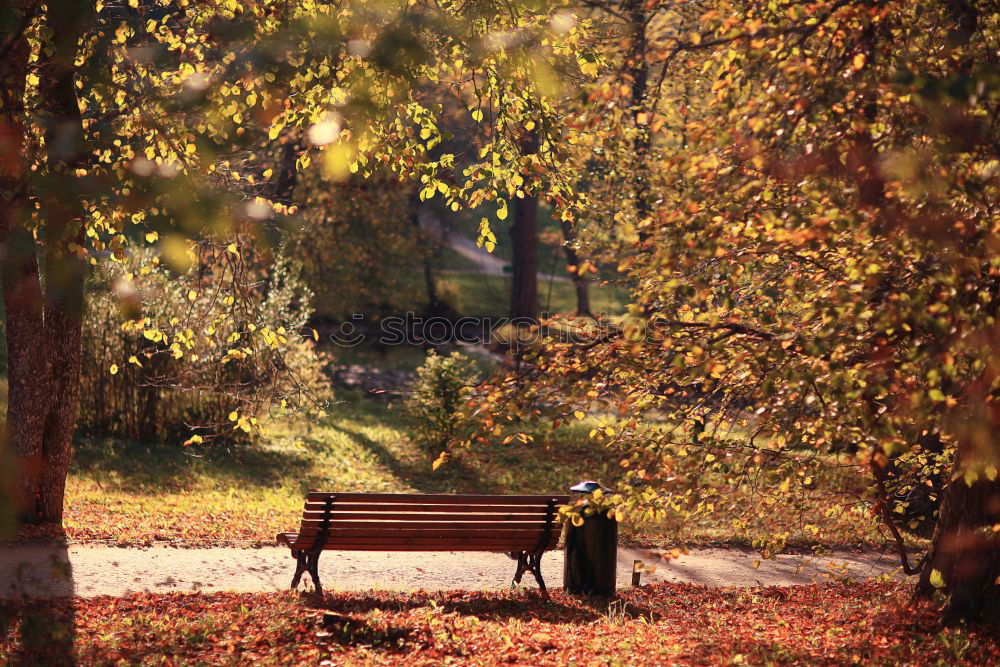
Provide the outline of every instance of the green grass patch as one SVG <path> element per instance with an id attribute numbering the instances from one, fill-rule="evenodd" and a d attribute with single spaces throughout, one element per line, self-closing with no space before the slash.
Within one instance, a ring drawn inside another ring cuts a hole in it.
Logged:
<path id="1" fill-rule="evenodd" d="M 446 274 L 439 278 L 441 294 L 462 316 L 479 317 L 502 317 L 507 316 L 511 281 L 509 276 L 474 274 Z M 540 280 L 538 292 L 540 310 L 550 313 L 573 313 L 576 308 L 575 289 L 572 282 L 565 280 Z M 591 308 L 594 314 L 603 314 L 614 317 L 623 314 L 628 301 L 628 291 L 624 288 L 610 285 L 602 286 L 595 283 L 590 287 Z"/>
<path id="2" fill-rule="evenodd" d="M 266 438 L 250 446 L 189 448 L 169 443 L 155 444 L 96 439 L 80 440 L 67 487 L 66 533 L 72 539 L 136 543 L 179 541 L 194 543 L 269 543 L 279 531 L 296 529 L 304 493 L 312 488 L 342 491 L 505 494 L 562 492 L 583 479 L 597 479 L 614 488 L 622 475 L 621 452 L 610 450 L 588 435 L 597 422 L 589 418 L 570 421 L 556 430 L 540 425 L 531 429 L 531 442 L 485 443 L 460 451 L 436 471 L 431 466 L 438 453 L 427 451 L 410 440 L 400 404 L 364 399 L 345 390 L 326 418 L 311 424 L 281 424 Z M 702 475 L 705 496 L 714 508 L 686 522 L 679 511 L 651 519 L 633 517 L 621 526 L 622 540 L 657 546 L 724 544 L 749 545 L 754 535 L 778 535 L 783 543 L 795 547 L 882 544 L 875 521 L 849 512 L 824 516 L 831 505 L 820 502 L 826 489 L 861 488 L 862 482 L 834 473 L 816 480 L 815 496 L 810 501 L 779 503 L 744 486 L 736 492 L 711 496 L 713 486 L 725 488 L 726 471 L 705 473 L 699 455 L 678 460 L 673 474 L 679 483 Z M 822 527 L 817 533 L 804 528 L 812 524 Z"/>
<path id="3" fill-rule="evenodd" d="M 219 542 L 270 542 L 278 531 L 296 528 L 304 492 L 317 488 L 350 491 L 473 493 L 541 493 L 562 491 L 584 478 L 601 477 L 609 468 L 601 452 L 580 432 L 568 440 L 544 439 L 533 444 L 494 445 L 464 454 L 435 472 L 432 467 L 434 456 L 410 442 L 399 406 L 359 398 L 347 393 L 347 399 L 332 406 L 329 416 L 317 423 L 280 425 L 271 436 L 251 446 L 188 448 L 168 443 L 141 443 L 103 439 L 82 439 L 78 444 L 67 488 L 66 531 L 70 538 L 136 543 L 177 540 Z"/>

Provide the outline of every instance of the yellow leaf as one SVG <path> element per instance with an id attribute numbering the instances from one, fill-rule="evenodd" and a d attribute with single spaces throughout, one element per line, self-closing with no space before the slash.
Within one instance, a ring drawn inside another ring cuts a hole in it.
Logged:
<path id="1" fill-rule="evenodd" d="M 929 583 L 936 588 L 945 588 L 945 582 L 942 573 L 936 569 L 932 569 L 929 579 Z"/>
<path id="2" fill-rule="evenodd" d="M 228 416 L 229 420 L 232 421 L 236 421 L 240 418 L 237 411 L 232 411 Z"/>
<path id="3" fill-rule="evenodd" d="M 234 243 L 232 243 L 227 247 L 227 251 L 235 255 L 238 254 L 237 245 Z"/>
<path id="4" fill-rule="evenodd" d="M 203 438 L 199 435 L 194 435 L 182 444 L 185 446 L 188 446 L 196 444 L 199 444 L 203 442 Z"/>
<path id="5" fill-rule="evenodd" d="M 856 70 L 860 70 L 864 67 L 866 60 L 865 54 L 860 54 L 855 55 L 852 61 L 853 68 Z"/>
<path id="6" fill-rule="evenodd" d="M 150 243 L 155 242 L 158 238 L 158 233 L 154 231 L 152 232 L 148 232 L 145 236 L 146 241 Z"/>
<path id="7" fill-rule="evenodd" d="M 194 289 L 190 289 L 187 295 L 187 298 L 191 301 L 195 301 L 197 297 L 197 293 Z"/>
<path id="8" fill-rule="evenodd" d="M 110 368 L 110 373 L 113 375 L 117 374 L 118 370 L 118 366 L 116 364 L 112 364 Z"/>
<path id="9" fill-rule="evenodd" d="M 585 416 L 585 412 L 581 411 L 578 410 L 574 412 L 574 416 L 578 419 L 582 420 Z"/>
<path id="10" fill-rule="evenodd" d="M 471 115 L 474 120 L 478 122 L 482 121 L 483 117 L 483 113 L 481 110 L 477 109 L 473 111 Z"/>

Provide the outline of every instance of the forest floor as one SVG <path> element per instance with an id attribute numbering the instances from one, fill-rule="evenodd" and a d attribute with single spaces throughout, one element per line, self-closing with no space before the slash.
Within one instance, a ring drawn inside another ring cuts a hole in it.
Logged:
<path id="1" fill-rule="evenodd" d="M 0 548 L 0 597 L 37 596 L 120 596 L 132 593 L 209 592 L 267 592 L 287 589 L 295 564 L 286 548 L 266 547 L 255 549 L 225 548 L 188 549 L 172 547 L 126 548 L 88 544 L 28 544 Z M 891 576 L 899 566 L 891 555 L 870 551 L 835 552 L 823 558 L 806 555 L 784 555 L 763 561 L 753 551 L 734 549 L 700 549 L 666 562 L 647 551 L 622 546 L 618 553 L 618 589 L 630 587 L 634 560 L 643 561 L 642 583 L 688 583 L 712 586 L 787 586 Z M 332 591 L 392 590 L 397 591 L 497 590 L 509 587 L 515 564 L 504 554 L 478 553 L 389 553 L 327 552 L 320 560 L 320 580 Z M 542 570 L 550 587 L 560 587 L 563 552 L 550 550 L 543 559 Z M 521 584 L 534 588 L 534 579 L 528 574 Z"/>
<path id="2" fill-rule="evenodd" d="M 93 665 L 155 664 L 160 665 L 435 665 L 581 665 L 988 665 L 1000 661 L 1000 644 L 987 628 L 941 626 L 939 602 L 913 600 L 908 584 L 870 581 L 857 584 L 833 583 L 783 588 L 711 588 L 688 584 L 657 584 L 624 590 L 617 598 L 577 598 L 555 591 L 549 601 L 530 591 L 372 592 L 328 592 L 323 600 L 286 593 L 132 594 L 128 596 L 23 600 L 0 605 L 0 664 Z"/>

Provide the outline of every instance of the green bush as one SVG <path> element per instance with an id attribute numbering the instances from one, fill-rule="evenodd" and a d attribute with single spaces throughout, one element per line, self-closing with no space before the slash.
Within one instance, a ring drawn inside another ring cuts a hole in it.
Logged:
<path id="1" fill-rule="evenodd" d="M 323 402 L 329 384 L 321 371 L 326 359 L 313 348 L 313 342 L 296 333 L 309 318 L 310 293 L 288 261 L 280 259 L 252 293 L 241 296 L 242 302 L 228 303 L 224 292 L 203 280 L 196 291 L 190 282 L 157 267 L 153 258 L 136 256 L 121 266 L 95 274 L 91 288 L 93 296 L 84 320 L 82 383 L 79 428 L 83 434 L 116 436 L 139 440 L 184 440 L 195 434 L 205 439 L 248 440 L 264 411 L 274 414 Z M 248 331 L 247 320 L 265 323 L 282 333 L 285 343 L 275 350 L 259 344 Z M 166 337 L 149 339 L 149 321 Z M 121 280 L 128 278 L 128 296 L 122 297 Z M 253 351 L 232 355 L 232 349 Z M 146 329 L 134 323 L 146 321 Z"/>
<path id="2" fill-rule="evenodd" d="M 446 357 L 430 350 L 423 365 L 416 370 L 416 378 L 411 388 L 411 392 L 405 403 L 405 410 L 414 441 L 432 454 L 439 454 L 448 450 L 471 431 L 470 419 L 462 410 L 466 402 L 465 396 L 481 378 L 474 361 L 457 350 Z"/>

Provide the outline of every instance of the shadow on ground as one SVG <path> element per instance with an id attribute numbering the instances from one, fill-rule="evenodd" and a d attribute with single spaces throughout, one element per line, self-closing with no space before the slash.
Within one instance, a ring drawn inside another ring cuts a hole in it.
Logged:
<path id="1" fill-rule="evenodd" d="M 72 472 L 130 493 L 162 493 L 166 491 L 181 491 L 188 487 L 195 474 L 202 475 L 236 486 L 278 487 L 288 477 L 309 478 L 313 463 L 306 453 L 271 449 L 254 445 L 208 446 L 195 449 L 171 443 L 154 443 L 120 440 L 84 438 L 76 442 Z"/>
<path id="2" fill-rule="evenodd" d="M 3 578 L 8 587 L 0 601 L 0 647 L 5 647 L 9 654 L 0 653 L 0 664 L 19 665 L 50 665 L 59 666 L 76 664 L 74 655 L 75 621 L 74 582 L 64 537 L 60 544 L 42 546 L 36 551 L 21 551 L 22 557 L 31 562 L 1 562 L 0 567 L 13 570 L 12 576 Z M 32 576 L 38 571 L 41 561 L 45 561 L 46 576 Z"/>

